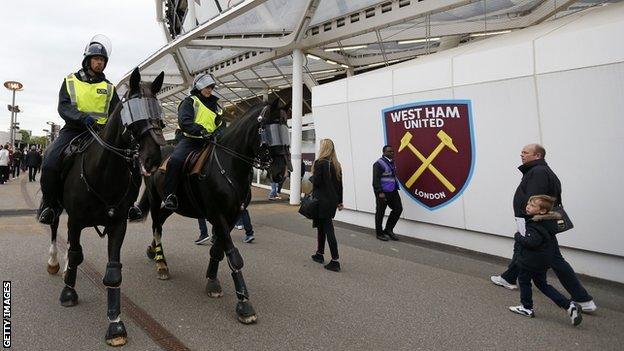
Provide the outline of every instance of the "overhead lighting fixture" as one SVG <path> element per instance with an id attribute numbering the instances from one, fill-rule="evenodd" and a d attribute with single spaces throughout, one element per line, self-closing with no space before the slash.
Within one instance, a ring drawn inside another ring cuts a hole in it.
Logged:
<path id="1" fill-rule="evenodd" d="M 307 54 L 307 58 L 308 57 L 315 60 L 321 60 L 321 58 L 317 56 L 311 54 Z"/>
<path id="2" fill-rule="evenodd" d="M 324 70 L 312 72 L 312 74 L 320 74 L 336 72 L 338 70 L 336 69 L 331 69 L 327 70 Z"/>
<path id="3" fill-rule="evenodd" d="M 264 77 L 256 79 L 259 81 L 261 81 L 265 80 L 263 81 L 274 80 L 283 79 L 283 77 L 281 76 L 273 76 L 269 77 Z"/>
<path id="4" fill-rule="evenodd" d="M 399 45 L 407 44 L 422 43 L 436 41 L 438 41 L 442 38 L 438 37 L 435 37 L 431 38 L 425 38 L 409 40 L 399 41 L 398 42 Z"/>
<path id="5" fill-rule="evenodd" d="M 351 68 L 349 66 L 344 64 L 340 64 L 341 67 L 349 69 L 347 68 Z"/>
<path id="6" fill-rule="evenodd" d="M 352 45 L 354 46 L 349 46 L 337 47 L 327 48 L 323 50 L 327 52 L 332 52 L 344 50 L 353 50 L 365 48 L 369 45 Z"/>
<path id="7" fill-rule="evenodd" d="M 479 37 L 495 35 L 510 33 L 512 31 L 510 30 L 504 30 L 500 31 L 486 32 L 476 33 L 470 34 L 470 37 Z"/>
<path id="8" fill-rule="evenodd" d="M 328 64 L 332 64 L 336 65 L 337 63 L 337 62 L 330 60 L 325 60 Z"/>

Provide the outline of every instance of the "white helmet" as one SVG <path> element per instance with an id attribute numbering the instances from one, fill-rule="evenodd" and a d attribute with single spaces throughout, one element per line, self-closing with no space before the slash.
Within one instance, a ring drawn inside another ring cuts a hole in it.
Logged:
<path id="1" fill-rule="evenodd" d="M 107 63 L 112 51 L 112 46 L 109 38 L 101 34 L 97 34 L 92 38 L 86 46 L 84 52 L 83 56 L 84 56 L 82 64 L 83 67 L 87 67 L 89 58 L 95 56 L 103 56 Z"/>
<path id="2" fill-rule="evenodd" d="M 193 89 L 195 89 L 199 91 L 207 87 L 216 85 L 216 83 L 214 79 L 210 74 L 206 73 L 202 73 L 198 75 L 194 78 L 193 85 Z"/>

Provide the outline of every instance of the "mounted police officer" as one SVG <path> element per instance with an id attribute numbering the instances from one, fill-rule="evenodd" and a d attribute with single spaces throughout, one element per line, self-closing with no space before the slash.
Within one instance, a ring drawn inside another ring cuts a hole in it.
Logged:
<path id="1" fill-rule="evenodd" d="M 388 237 L 393 240 L 398 240 L 398 237 L 393 233 L 393 229 L 397 222 L 402 211 L 402 203 L 398 192 L 399 186 L 396 176 L 396 168 L 394 162 L 394 151 L 391 145 L 385 145 L 383 148 L 383 156 L 373 164 L 373 186 L 376 200 L 375 226 L 377 239 L 384 241 L 388 241 Z M 387 221 L 385 230 L 382 229 L 383 219 L 385 211 L 388 206 L 392 209 Z"/>
<path id="2" fill-rule="evenodd" d="M 38 216 L 39 223 L 52 224 L 62 211 L 62 190 L 63 186 L 61 177 L 62 167 L 62 152 L 75 137 L 86 131 L 88 125 L 96 129 L 106 124 L 108 117 L 119 103 L 119 99 L 112 84 L 106 78 L 103 72 L 110 56 L 112 47 L 108 38 L 103 35 L 95 35 L 87 45 L 83 54 L 82 67 L 78 72 L 68 75 L 63 81 L 59 94 L 58 110 L 59 114 L 66 122 L 65 126 L 61 129 L 57 138 L 47 149 L 42 165 L 41 184 L 43 197 Z"/>
<path id="3" fill-rule="evenodd" d="M 190 95 L 181 102 L 178 109 L 178 120 L 179 126 L 182 131 L 182 138 L 177 144 L 168 162 L 164 187 L 164 207 L 173 210 L 177 209 L 178 205 L 176 190 L 184 160 L 193 151 L 198 151 L 204 146 L 205 142 L 211 140 L 220 133 L 224 125 L 222 118 L 222 111 L 217 103 L 218 98 L 212 94 L 216 84 L 212 76 L 206 73 L 202 73 L 195 77 Z"/>

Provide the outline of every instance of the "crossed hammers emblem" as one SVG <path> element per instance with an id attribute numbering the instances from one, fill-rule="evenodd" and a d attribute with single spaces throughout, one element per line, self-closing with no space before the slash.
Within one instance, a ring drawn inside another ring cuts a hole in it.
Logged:
<path id="1" fill-rule="evenodd" d="M 450 192 L 454 192 L 456 188 L 432 163 L 441 151 L 446 147 L 457 153 L 458 151 L 454 145 L 451 137 L 441 129 L 437 134 L 437 136 L 441 141 L 428 157 L 425 158 L 422 153 L 411 144 L 412 135 L 408 130 L 401 139 L 401 143 L 398 151 L 401 152 L 406 146 L 419 158 L 422 163 L 421 165 L 406 182 L 406 186 L 410 188 L 426 169 L 429 169 L 432 173 Z"/>

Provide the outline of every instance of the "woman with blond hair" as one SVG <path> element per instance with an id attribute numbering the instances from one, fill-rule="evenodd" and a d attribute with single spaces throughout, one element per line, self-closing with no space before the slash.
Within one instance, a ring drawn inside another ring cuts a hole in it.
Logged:
<path id="1" fill-rule="evenodd" d="M 331 139 L 322 139 L 320 142 L 320 147 L 318 159 L 313 163 L 311 181 L 313 185 L 313 194 L 314 198 L 318 199 L 318 215 L 313 221 L 313 227 L 317 227 L 317 232 L 318 246 L 317 251 L 311 258 L 316 262 L 321 263 L 325 262 L 323 257 L 326 238 L 329 245 L 332 259 L 324 268 L 336 272 L 340 271 L 338 248 L 332 220 L 334 217 L 337 209 L 342 210 L 343 206 L 343 201 L 342 172 L 340 163 L 337 158 L 333 143 Z"/>

